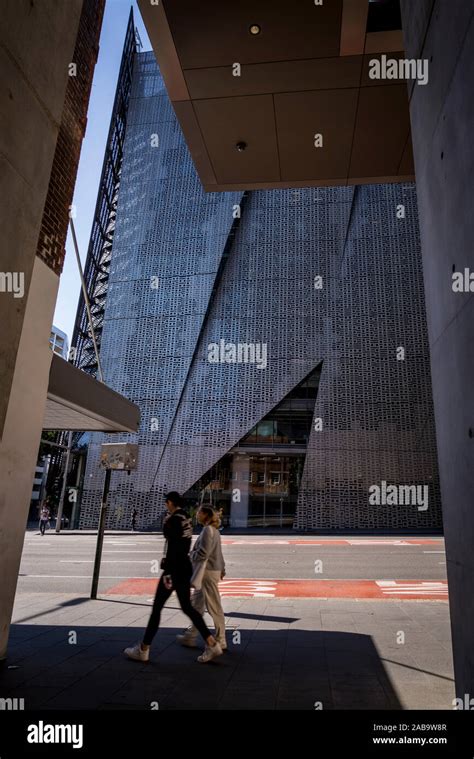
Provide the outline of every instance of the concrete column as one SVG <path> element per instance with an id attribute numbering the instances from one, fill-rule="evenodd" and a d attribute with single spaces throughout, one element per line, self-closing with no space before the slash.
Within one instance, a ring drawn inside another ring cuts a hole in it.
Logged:
<path id="1" fill-rule="evenodd" d="M 410 106 L 422 246 L 427 317 L 431 352 L 431 365 L 447 560 L 454 661 L 457 697 L 474 696 L 474 284 L 460 292 L 453 291 L 453 274 L 464 273 L 465 269 L 474 275 L 474 101 L 472 94 L 474 75 L 474 0 L 451 2 L 444 0 L 401 0 L 402 16 L 407 58 L 422 58 L 428 61 L 429 80 L 427 85 L 410 84 Z"/>
<path id="2" fill-rule="evenodd" d="M 15 594 L 37 456 L 42 430 L 52 352 L 49 347 L 49 337 L 59 282 L 58 276 L 37 257 L 34 264 L 24 316 L 21 335 L 17 351 L 15 369 L 6 413 L 2 440 L 0 446 L 0 567 L 2 581 L 0 585 L 0 661 L 6 657 L 9 626 Z"/>
<path id="3" fill-rule="evenodd" d="M 244 456 L 234 455 L 232 463 L 233 471 L 237 475 L 237 479 L 233 480 L 231 501 L 230 508 L 230 528 L 246 528 L 248 524 L 249 492 L 249 482 L 250 460 L 247 455 Z M 236 496 L 240 500 L 233 500 Z"/>
<path id="4" fill-rule="evenodd" d="M 0 439 L 7 408 L 32 273 L 57 139 L 60 127 L 68 77 L 68 63 L 72 61 L 83 0 L 60 3 L 51 0 L 35 3 L 24 0 L 3 0 L 0 30 L 0 69 L 3 86 L 0 90 L 0 108 L 2 115 L 2 128 L 0 132 L 0 225 L 2 232 L 2 254 L 0 264 L 0 274 L 14 274 L 21 277 L 24 291 L 23 297 L 14 298 L 0 287 L 0 321 L 2 328 L 0 363 Z"/>
<path id="5" fill-rule="evenodd" d="M 3 0 L 0 30 L 0 68 L 3 86 L 0 90 L 0 109 L 2 113 L 2 128 L 0 132 L 0 225 L 2 232 L 2 256 L 0 274 L 22 277 L 22 297 L 16 297 L 2 286 L 0 293 L 0 322 L 2 326 L 0 360 L 0 576 L 0 661 L 5 658 L 11 612 L 13 603 L 44 413 L 51 355 L 48 344 L 59 280 L 57 275 L 38 257 L 39 237 L 62 117 L 69 74 L 68 67 L 73 58 L 83 1 L 75 0 L 66 3 L 49 0 L 36 3 L 25 0 Z"/>

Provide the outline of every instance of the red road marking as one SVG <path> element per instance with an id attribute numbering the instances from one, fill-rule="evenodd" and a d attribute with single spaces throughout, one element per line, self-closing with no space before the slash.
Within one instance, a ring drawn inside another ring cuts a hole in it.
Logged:
<path id="1" fill-rule="evenodd" d="M 390 598 L 414 600 L 427 599 L 448 600 L 447 582 L 442 581 L 398 580 L 305 580 L 301 579 L 291 580 L 239 579 L 225 579 L 220 585 L 222 595 L 228 597 L 329 598 L 372 599 L 386 600 Z M 157 580 L 140 578 L 131 578 L 108 589 L 105 594 L 152 596 L 156 590 Z"/>
<path id="2" fill-rule="evenodd" d="M 406 539 L 402 538 L 394 539 L 377 539 L 373 538 L 365 540 L 361 539 L 333 539 L 324 540 L 324 538 L 314 539 L 263 540 L 253 540 L 249 539 L 241 540 L 233 540 L 229 538 L 222 538 L 222 545 L 313 545 L 336 546 L 372 546 L 376 545 L 381 546 L 420 545 L 438 545 L 443 542 L 442 539 Z"/>

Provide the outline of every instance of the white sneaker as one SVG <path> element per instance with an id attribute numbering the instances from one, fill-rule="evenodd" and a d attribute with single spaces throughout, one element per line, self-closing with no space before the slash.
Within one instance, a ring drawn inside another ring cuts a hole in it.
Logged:
<path id="1" fill-rule="evenodd" d="M 215 646 L 210 646 L 206 644 L 204 652 L 196 660 L 201 663 L 206 663 L 219 656 L 223 654 L 223 651 L 219 643 L 216 642 Z"/>
<path id="2" fill-rule="evenodd" d="M 124 654 L 130 659 L 137 661 L 145 662 L 149 661 L 149 647 L 145 650 L 142 649 L 140 643 L 137 643 L 135 646 L 129 647 L 124 650 Z"/>
<path id="3" fill-rule="evenodd" d="M 188 647 L 196 647 L 197 645 L 196 641 L 196 637 L 186 632 L 176 636 L 176 640 L 182 645 Z"/>

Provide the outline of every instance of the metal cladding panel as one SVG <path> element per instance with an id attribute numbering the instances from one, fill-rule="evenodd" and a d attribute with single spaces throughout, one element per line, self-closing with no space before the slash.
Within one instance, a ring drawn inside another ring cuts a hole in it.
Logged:
<path id="1" fill-rule="evenodd" d="M 136 61 L 125 147 L 101 350 L 106 380 L 141 406 L 140 434 L 121 438 L 139 443 L 139 469 L 126 478 L 117 476 L 112 484 L 109 526 L 126 526 L 124 513 L 137 508 L 141 528 L 160 524 L 165 490 L 186 491 L 320 362 L 324 361 L 315 411 L 313 429 L 309 441 L 295 522 L 296 529 L 434 529 L 442 526 L 415 187 L 411 184 L 254 191 L 243 198 L 241 193 L 204 194 L 152 54 L 138 54 Z M 369 487 L 382 483 L 429 486 L 429 507 L 370 505 Z M 96 523 L 101 478 L 97 476 L 98 446 L 107 436 L 95 435 L 86 473 L 81 518 L 83 527 Z M 213 349 L 223 345 L 266 345 L 265 359 L 243 362 L 210 361 Z M 240 204 L 241 218 L 235 225 L 235 211 Z"/>

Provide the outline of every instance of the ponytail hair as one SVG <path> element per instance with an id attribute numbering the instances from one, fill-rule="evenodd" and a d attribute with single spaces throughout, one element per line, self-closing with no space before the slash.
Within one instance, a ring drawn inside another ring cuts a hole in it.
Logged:
<path id="1" fill-rule="evenodd" d="M 206 505 L 202 505 L 199 510 L 205 514 L 206 520 L 206 526 L 210 525 L 218 529 L 220 527 L 221 521 L 219 516 L 213 508 Z"/>

